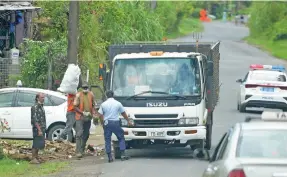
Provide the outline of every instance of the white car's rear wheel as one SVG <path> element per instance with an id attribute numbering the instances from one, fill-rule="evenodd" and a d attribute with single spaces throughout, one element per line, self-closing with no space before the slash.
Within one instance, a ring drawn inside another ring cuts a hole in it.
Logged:
<path id="1" fill-rule="evenodd" d="M 59 124 L 57 125 L 53 125 L 55 126 L 51 127 L 47 133 L 48 139 L 49 141 L 53 141 L 57 140 L 60 134 L 61 134 L 65 127 L 64 125 Z M 70 133 L 68 133 L 66 141 L 67 140 L 71 142 L 73 141 L 73 134 L 71 131 Z"/>

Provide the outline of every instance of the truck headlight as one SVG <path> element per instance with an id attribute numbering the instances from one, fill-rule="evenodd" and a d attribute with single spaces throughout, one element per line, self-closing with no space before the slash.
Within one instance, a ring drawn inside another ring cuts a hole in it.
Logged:
<path id="1" fill-rule="evenodd" d="M 197 125 L 199 122 L 199 118 L 195 117 L 183 117 L 185 118 L 180 118 L 179 122 L 177 123 L 180 125 Z"/>
<path id="2" fill-rule="evenodd" d="M 128 121 L 126 119 L 122 118 L 120 118 L 121 124 L 121 126 L 128 126 Z M 129 121 L 133 124 L 134 124 L 134 120 L 131 118 L 129 118 Z"/>

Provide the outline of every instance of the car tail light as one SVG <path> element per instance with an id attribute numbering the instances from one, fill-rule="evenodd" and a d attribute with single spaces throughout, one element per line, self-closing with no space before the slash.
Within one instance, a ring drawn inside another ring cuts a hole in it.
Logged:
<path id="1" fill-rule="evenodd" d="M 228 177 L 246 177 L 245 173 L 244 173 L 243 169 L 236 169 L 232 170 L 229 174 Z"/>
<path id="2" fill-rule="evenodd" d="M 247 84 L 246 83 L 245 88 L 255 88 L 259 86 L 260 85 L 251 84 Z"/>
<path id="3" fill-rule="evenodd" d="M 278 87 L 282 90 L 287 90 L 287 87 Z"/>

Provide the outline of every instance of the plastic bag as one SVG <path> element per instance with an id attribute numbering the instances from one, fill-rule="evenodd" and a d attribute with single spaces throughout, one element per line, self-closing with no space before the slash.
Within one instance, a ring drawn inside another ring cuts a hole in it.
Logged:
<path id="1" fill-rule="evenodd" d="M 81 71 L 78 65 L 73 64 L 69 64 L 62 81 L 60 86 L 57 90 L 61 92 L 71 94 L 75 94 L 77 93 L 77 89 L 79 82 L 79 77 L 81 73 Z"/>

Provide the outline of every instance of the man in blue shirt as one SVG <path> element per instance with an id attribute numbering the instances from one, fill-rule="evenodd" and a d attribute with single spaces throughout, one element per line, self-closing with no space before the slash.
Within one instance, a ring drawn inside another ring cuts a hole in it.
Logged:
<path id="1" fill-rule="evenodd" d="M 130 158 L 129 157 L 125 155 L 125 150 L 126 148 L 124 135 L 124 131 L 121 127 L 119 116 L 119 112 L 127 121 L 130 126 L 131 124 L 125 111 L 124 108 L 121 103 L 114 99 L 113 96 L 114 95 L 113 91 L 108 91 L 107 90 L 106 95 L 108 99 L 104 102 L 101 105 L 98 112 L 100 115 L 100 119 L 104 129 L 105 145 L 106 152 L 108 156 L 109 162 L 112 162 L 113 160 L 111 153 L 111 137 L 113 132 L 117 137 L 119 142 L 119 146 L 121 153 L 121 159 L 123 160 L 127 160 Z"/>

